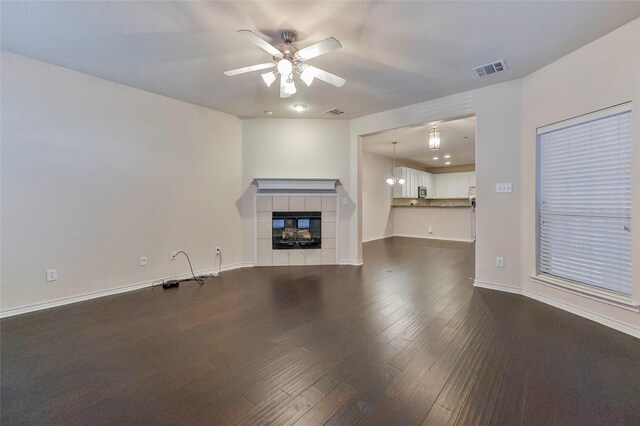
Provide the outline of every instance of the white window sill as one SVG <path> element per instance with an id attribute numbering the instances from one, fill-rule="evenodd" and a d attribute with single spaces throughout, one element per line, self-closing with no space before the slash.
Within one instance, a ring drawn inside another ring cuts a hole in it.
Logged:
<path id="1" fill-rule="evenodd" d="M 574 294 L 614 306 L 640 314 L 640 305 L 628 297 L 578 284 L 569 281 L 546 275 L 530 275 L 533 282 L 562 290 Z"/>

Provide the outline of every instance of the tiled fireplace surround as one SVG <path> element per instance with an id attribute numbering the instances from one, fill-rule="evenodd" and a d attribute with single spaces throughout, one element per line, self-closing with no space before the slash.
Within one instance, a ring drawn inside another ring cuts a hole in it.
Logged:
<path id="1" fill-rule="evenodd" d="M 337 198 L 335 194 L 325 195 L 268 195 L 256 194 L 256 266 L 283 266 L 337 264 L 336 240 L 337 234 Z M 322 236 L 321 249 L 272 250 L 272 215 L 274 211 L 279 212 L 294 211 L 298 212 L 311 211 L 322 211 Z"/>

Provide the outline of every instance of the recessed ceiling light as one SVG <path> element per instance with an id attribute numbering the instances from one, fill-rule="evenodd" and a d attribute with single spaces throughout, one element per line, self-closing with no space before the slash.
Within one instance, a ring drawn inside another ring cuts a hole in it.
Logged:
<path id="1" fill-rule="evenodd" d="M 449 161 L 444 163 L 446 164 L 444 165 L 449 165 L 452 163 Z"/>
<path id="2" fill-rule="evenodd" d="M 449 158 L 452 156 L 450 154 L 446 154 L 445 153 L 444 158 Z"/>
<path id="3" fill-rule="evenodd" d="M 304 111 L 307 107 L 306 105 L 302 104 L 295 104 L 293 107 L 293 109 L 299 112 L 300 112 Z"/>
<path id="4" fill-rule="evenodd" d="M 436 156 L 436 157 L 431 158 L 434 160 L 438 160 L 440 158 Z"/>

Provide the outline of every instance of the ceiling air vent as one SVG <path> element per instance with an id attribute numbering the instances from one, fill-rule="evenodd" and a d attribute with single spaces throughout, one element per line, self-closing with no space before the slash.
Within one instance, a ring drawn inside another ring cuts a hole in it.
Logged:
<path id="1" fill-rule="evenodd" d="M 500 60 L 493 63 L 481 66 L 474 68 L 474 69 L 479 77 L 484 77 L 488 75 L 498 73 L 506 70 L 507 68 L 506 64 L 504 60 Z"/>
<path id="2" fill-rule="evenodd" d="M 325 111 L 325 115 L 326 114 L 334 116 L 338 116 L 345 113 L 345 112 L 338 109 L 330 109 L 332 110 Z"/>

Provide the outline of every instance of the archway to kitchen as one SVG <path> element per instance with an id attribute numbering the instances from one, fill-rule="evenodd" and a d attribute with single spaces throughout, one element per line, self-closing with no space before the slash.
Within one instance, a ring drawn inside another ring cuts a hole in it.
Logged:
<path id="1" fill-rule="evenodd" d="M 410 255 L 418 261 L 423 260 L 422 252 L 431 259 L 435 256 L 442 256 L 449 248 L 454 249 L 461 247 L 469 253 L 470 263 L 474 262 L 476 226 L 475 218 L 476 190 L 475 162 L 476 144 L 476 115 L 469 115 L 442 120 L 434 121 L 359 136 L 359 195 L 361 210 L 360 230 L 364 263 L 375 262 L 381 251 L 392 256 Z"/>

